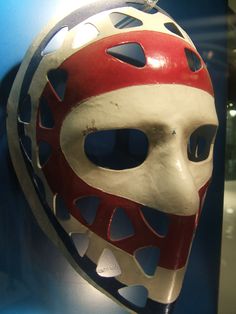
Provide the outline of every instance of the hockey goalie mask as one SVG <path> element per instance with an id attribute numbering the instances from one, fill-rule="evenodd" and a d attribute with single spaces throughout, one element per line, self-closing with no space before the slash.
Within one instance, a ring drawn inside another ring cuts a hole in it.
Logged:
<path id="1" fill-rule="evenodd" d="M 27 55 L 18 75 L 9 99 L 8 137 L 11 154 L 16 171 L 36 217 L 43 230 L 62 250 L 71 264 L 93 284 L 131 310 L 144 309 L 154 303 L 169 304 L 176 299 L 180 291 L 191 244 L 211 175 L 213 146 L 217 123 L 212 86 L 206 67 L 187 34 L 168 16 L 156 7 L 147 4 L 119 1 L 113 1 L 109 8 L 105 1 L 100 1 L 99 5 L 81 10 L 90 14 L 79 15 L 75 10 L 38 38 Z M 146 295 L 145 301 L 132 297 L 141 291 Z M 19 122 L 14 126 L 17 117 Z M 19 136 L 19 144 L 15 143 Z"/>

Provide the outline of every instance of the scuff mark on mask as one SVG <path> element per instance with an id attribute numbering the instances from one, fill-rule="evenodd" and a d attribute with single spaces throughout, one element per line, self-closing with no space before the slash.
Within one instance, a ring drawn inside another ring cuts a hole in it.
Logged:
<path id="1" fill-rule="evenodd" d="M 166 142 L 168 137 L 169 132 L 166 126 L 164 125 L 157 125 L 159 126 L 155 126 L 150 130 L 151 131 L 147 130 L 147 135 L 148 133 L 150 134 L 149 136 L 150 140 L 154 143 L 158 143 L 158 145 L 160 145 Z"/>
<path id="2" fill-rule="evenodd" d="M 174 129 L 172 132 L 172 135 L 176 135 L 176 131 Z"/>
<path id="3" fill-rule="evenodd" d="M 82 131 L 83 136 L 85 136 L 89 134 L 90 133 L 92 133 L 98 131 L 98 130 L 95 126 L 95 122 L 94 118 L 91 122 L 91 126 L 87 125 L 86 124 L 86 129 Z"/>
<path id="4" fill-rule="evenodd" d="M 116 108 L 119 109 L 119 104 L 116 102 L 110 101 L 110 102 L 113 106 L 114 104 Z"/>

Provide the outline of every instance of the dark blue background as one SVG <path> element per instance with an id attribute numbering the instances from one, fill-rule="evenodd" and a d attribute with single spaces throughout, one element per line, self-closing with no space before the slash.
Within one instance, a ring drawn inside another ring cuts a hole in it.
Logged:
<path id="1" fill-rule="evenodd" d="M 26 51 L 32 41 L 54 14 L 66 1 L 52 0 L 18 1 L 10 0 L 0 4 L 1 34 L 0 57 L 1 62 L 0 69 L 1 86 L 0 103 L 0 173 L 1 177 L 0 188 L 0 313 L 9 314 L 19 313 L 26 314 L 66 313 L 70 314 L 79 313 L 84 314 L 88 313 L 121 314 L 125 312 L 78 276 L 60 253 L 40 230 L 23 196 L 11 165 L 8 152 L 5 127 L 6 107 L 7 99 L 14 77 Z M 222 213 L 224 161 L 225 106 L 227 94 L 226 57 L 226 5 L 224 0 L 216 0 L 212 3 L 201 0 L 197 1 L 189 0 L 174 1 L 168 0 L 160 0 L 159 5 L 169 13 L 190 35 L 198 49 L 205 59 L 212 77 L 216 95 L 216 104 L 220 125 L 215 150 L 215 164 L 213 182 L 209 191 L 192 250 L 182 292 L 175 306 L 174 314 L 190 313 L 195 314 L 216 314 L 217 301 Z"/>

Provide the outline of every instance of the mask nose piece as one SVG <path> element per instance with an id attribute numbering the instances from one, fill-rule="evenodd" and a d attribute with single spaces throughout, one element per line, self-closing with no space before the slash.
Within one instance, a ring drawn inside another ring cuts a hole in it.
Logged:
<path id="1" fill-rule="evenodd" d="M 172 214 L 188 216 L 189 215 L 193 215 L 197 213 L 199 208 L 199 203 L 200 201 L 198 191 L 195 185 L 193 177 L 188 168 L 187 162 L 184 159 L 177 158 L 166 165 L 166 173 L 162 175 L 161 184 L 163 188 L 163 193 L 160 193 L 164 196 L 165 204 L 165 210 Z"/>

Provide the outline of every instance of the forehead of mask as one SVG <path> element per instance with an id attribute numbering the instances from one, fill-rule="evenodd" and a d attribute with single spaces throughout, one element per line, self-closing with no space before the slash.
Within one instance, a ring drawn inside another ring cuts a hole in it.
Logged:
<path id="1" fill-rule="evenodd" d="M 206 125 L 217 125 L 217 120 L 213 97 L 206 92 L 196 88 L 179 85 L 164 85 L 155 85 L 133 86 L 109 92 L 89 99 L 75 107 L 67 116 L 63 123 L 60 136 L 61 147 L 67 161 L 75 173 L 89 185 L 111 194 L 121 196 L 144 205 L 174 214 L 189 215 L 196 213 L 199 207 L 199 189 L 211 178 L 212 166 L 212 147 L 207 158 L 200 162 L 193 162 L 188 159 L 187 147 L 190 136 L 197 128 Z M 90 161 L 84 152 L 84 142 L 88 133 L 104 130 L 127 129 L 137 129 L 145 133 L 148 140 L 148 148 L 147 157 L 141 165 L 130 169 L 114 170 L 98 166 Z"/>

